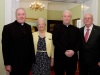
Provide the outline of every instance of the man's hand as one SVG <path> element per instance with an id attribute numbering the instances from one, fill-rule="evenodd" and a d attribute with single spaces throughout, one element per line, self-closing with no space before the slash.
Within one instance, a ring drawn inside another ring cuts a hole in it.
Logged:
<path id="1" fill-rule="evenodd" d="M 68 57 L 72 57 L 74 55 L 74 51 L 72 50 L 66 50 L 65 55 Z"/>
<path id="2" fill-rule="evenodd" d="M 98 66 L 100 67 L 100 62 L 98 62 Z"/>
<path id="3" fill-rule="evenodd" d="M 7 65 L 6 67 L 5 65 L 5 70 L 9 72 L 11 72 L 11 68 L 12 70 L 11 65 Z"/>

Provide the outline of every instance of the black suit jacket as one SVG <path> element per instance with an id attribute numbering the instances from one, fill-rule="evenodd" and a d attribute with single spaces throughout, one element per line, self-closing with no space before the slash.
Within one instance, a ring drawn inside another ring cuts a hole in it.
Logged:
<path id="1" fill-rule="evenodd" d="M 55 47 L 54 56 L 54 62 L 56 63 L 57 62 L 58 63 L 67 61 L 65 62 L 68 62 L 70 60 L 75 60 L 76 63 L 77 59 L 77 52 L 80 48 L 80 33 L 78 28 L 72 25 L 69 25 L 68 27 L 64 25 L 56 25 L 53 32 L 53 43 Z M 65 51 L 68 50 L 71 49 L 72 50 L 76 53 L 70 58 L 65 55 Z"/>
<path id="2" fill-rule="evenodd" d="M 85 42 L 84 35 L 84 27 L 83 27 L 80 29 L 82 38 L 82 48 L 79 53 L 80 53 L 80 62 L 86 64 L 93 64 L 98 62 L 100 58 L 100 27 L 93 25 L 93 27 L 88 40 L 87 43 Z"/>
<path id="3" fill-rule="evenodd" d="M 16 21 L 14 21 L 14 22 L 4 26 L 2 34 L 2 49 L 4 61 L 4 65 L 11 65 L 13 68 L 12 69 L 14 68 L 18 70 L 19 69 L 25 69 L 30 68 L 31 70 L 32 64 L 35 60 L 34 48 L 32 36 L 31 30 L 31 26 L 30 26 L 27 24 L 25 22 L 23 26 L 19 23 Z M 24 31 L 23 29 L 24 26 Z"/>

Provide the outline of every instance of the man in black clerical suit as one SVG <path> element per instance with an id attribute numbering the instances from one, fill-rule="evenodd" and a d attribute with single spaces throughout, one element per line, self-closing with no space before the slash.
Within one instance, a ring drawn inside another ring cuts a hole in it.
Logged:
<path id="1" fill-rule="evenodd" d="M 31 26 L 25 23 L 26 15 L 25 10 L 22 8 L 18 8 L 16 11 L 16 20 L 13 22 L 9 24 L 4 26 L 2 34 L 2 48 L 3 56 L 4 60 L 5 70 L 11 74 L 9 75 L 29 75 L 29 73 L 32 67 L 32 63 L 35 62 L 34 46 L 33 43 L 31 28 Z"/>
<path id="2" fill-rule="evenodd" d="M 80 48 L 80 40 L 81 40 L 80 36 L 80 32 L 78 28 L 70 24 L 70 23 L 72 16 L 71 12 L 69 10 L 65 10 L 63 13 L 62 19 L 63 21 L 62 25 L 57 25 L 54 27 L 53 36 L 53 42 L 55 47 L 54 54 L 54 66 L 55 74 L 58 75 L 65 75 L 65 73 L 66 71 L 66 75 L 75 75 L 76 67 L 78 58 L 77 53 L 77 52 Z"/>
<path id="3" fill-rule="evenodd" d="M 82 49 L 80 49 L 79 53 L 79 57 L 80 63 L 79 61 L 80 65 L 80 75 L 100 75 L 100 27 L 93 24 L 93 15 L 89 13 L 86 13 L 84 16 L 83 22 L 85 26 L 84 26 L 80 29 L 82 38 Z M 86 39 L 86 37 L 88 31 L 88 35 Z"/>

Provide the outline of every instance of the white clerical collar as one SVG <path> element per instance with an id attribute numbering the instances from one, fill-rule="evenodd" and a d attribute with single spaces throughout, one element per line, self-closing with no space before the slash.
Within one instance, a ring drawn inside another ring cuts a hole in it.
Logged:
<path id="1" fill-rule="evenodd" d="M 22 23 L 21 25 L 23 26 L 25 24 Z"/>

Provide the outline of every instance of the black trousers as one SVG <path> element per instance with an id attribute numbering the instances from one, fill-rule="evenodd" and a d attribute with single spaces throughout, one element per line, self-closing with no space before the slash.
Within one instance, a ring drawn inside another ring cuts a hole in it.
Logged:
<path id="1" fill-rule="evenodd" d="M 72 60 L 67 62 L 65 61 L 55 61 L 54 64 L 55 75 L 65 75 L 66 72 L 66 75 L 75 75 L 75 73 L 77 65 L 77 60 L 73 61 Z"/>
<path id="2" fill-rule="evenodd" d="M 12 72 L 11 70 L 10 75 L 29 75 L 29 74 L 31 70 L 31 66 L 29 66 L 25 65 L 24 67 L 20 67 L 20 66 L 15 67 L 15 66 L 16 65 L 12 66 Z"/>
<path id="3" fill-rule="evenodd" d="M 79 68 L 80 72 L 79 70 L 79 75 L 100 75 L 100 66 L 99 68 L 98 64 L 88 64 L 80 63 L 80 70 Z"/>

